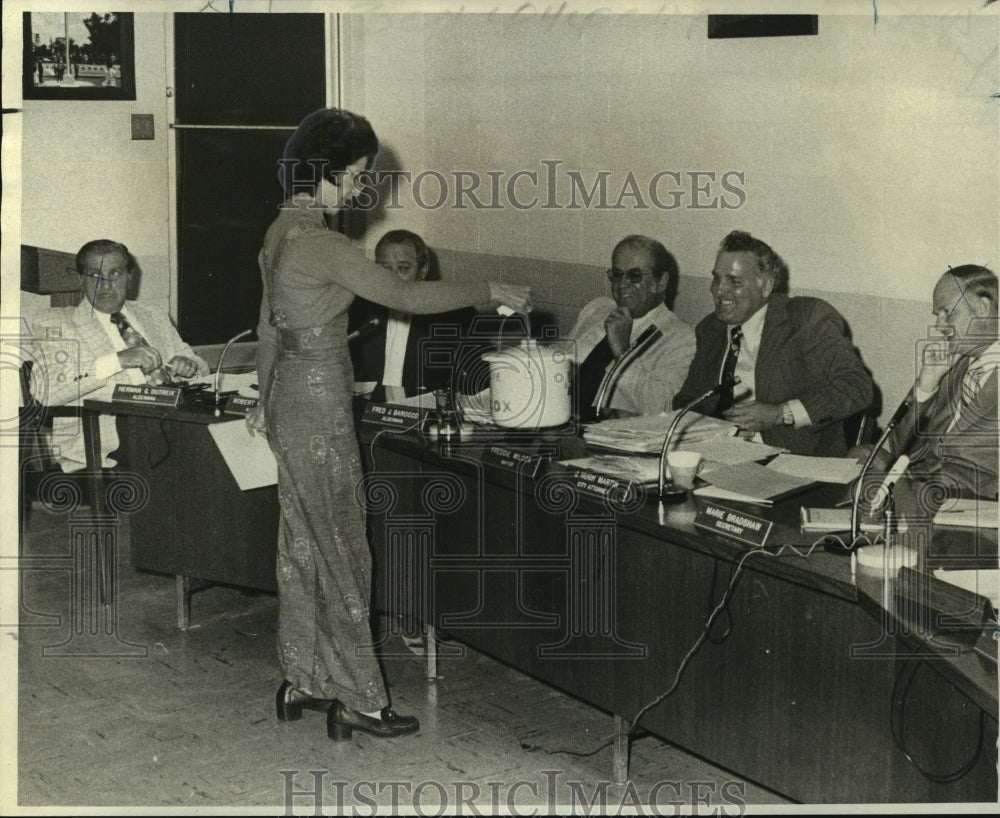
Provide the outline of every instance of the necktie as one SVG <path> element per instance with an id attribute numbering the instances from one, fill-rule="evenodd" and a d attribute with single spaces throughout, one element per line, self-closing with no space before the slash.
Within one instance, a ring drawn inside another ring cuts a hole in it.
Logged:
<path id="1" fill-rule="evenodd" d="M 741 326 L 731 327 L 729 348 L 722 368 L 721 383 L 725 385 L 720 393 L 717 413 L 721 413 L 732 407 L 734 400 L 733 382 L 743 334 Z"/>
<path id="2" fill-rule="evenodd" d="M 115 312 L 110 315 L 110 320 L 117 328 L 127 347 L 131 348 L 148 344 L 143 337 L 128 321 L 121 312 Z"/>
<path id="3" fill-rule="evenodd" d="M 605 371 L 608 365 L 615 359 L 606 335 L 589 354 L 580 366 L 577 374 L 578 415 L 585 421 L 596 420 L 593 405 Z"/>
<path id="4" fill-rule="evenodd" d="M 110 314 L 110 321 L 116 326 L 127 347 L 132 348 L 140 346 L 148 346 L 147 341 L 128 321 L 120 311 Z M 147 384 L 158 385 L 169 384 L 172 380 L 170 372 L 164 364 L 154 370 L 144 373 Z"/>

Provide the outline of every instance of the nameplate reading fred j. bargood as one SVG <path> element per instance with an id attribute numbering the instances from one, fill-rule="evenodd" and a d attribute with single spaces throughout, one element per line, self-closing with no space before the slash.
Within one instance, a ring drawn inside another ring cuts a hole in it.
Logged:
<path id="1" fill-rule="evenodd" d="M 249 411 L 256 407 L 258 403 L 258 399 L 250 397 L 246 397 L 238 395 L 232 395 L 227 398 L 224 410 L 224 414 L 236 415 L 245 417 Z"/>
<path id="2" fill-rule="evenodd" d="M 392 404 L 369 403 L 364 412 L 362 418 L 363 423 L 376 425 L 389 428 L 394 428 L 402 431 L 418 427 L 423 414 L 419 408 Z"/>
<path id="3" fill-rule="evenodd" d="M 699 508 L 694 522 L 695 526 L 707 529 L 724 536 L 758 547 L 763 547 L 773 525 L 770 521 L 739 511 L 711 503 L 706 503 Z"/>
<path id="4" fill-rule="evenodd" d="M 112 395 L 112 403 L 120 403 L 162 406 L 176 408 L 179 404 L 182 389 L 178 387 L 168 386 L 117 384 Z"/>
<path id="5" fill-rule="evenodd" d="M 540 455 L 521 452 L 504 446 L 490 445 L 483 450 L 481 457 L 481 462 L 507 470 L 521 473 L 531 477 L 535 477 L 542 462 L 546 459 Z"/>
<path id="6" fill-rule="evenodd" d="M 584 493 L 604 498 L 613 497 L 620 501 L 627 501 L 633 499 L 637 491 L 635 484 L 627 480 L 607 475 L 589 471 L 577 470 L 572 473 L 572 480 L 577 490 Z"/>

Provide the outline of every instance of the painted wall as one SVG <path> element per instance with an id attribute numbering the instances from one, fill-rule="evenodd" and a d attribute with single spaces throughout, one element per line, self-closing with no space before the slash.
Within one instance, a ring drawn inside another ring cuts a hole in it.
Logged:
<path id="1" fill-rule="evenodd" d="M 411 170 L 414 182 L 400 185 L 400 209 L 385 208 L 369 216 L 368 244 L 390 226 L 419 230 L 438 253 L 443 271 L 458 278 L 498 276 L 533 284 L 540 306 L 555 315 L 565 330 L 582 304 L 606 289 L 602 275 L 616 240 L 633 231 L 659 238 L 675 254 L 683 271 L 676 311 L 692 323 L 709 311 L 708 279 L 719 240 L 732 229 L 745 229 L 769 242 L 790 265 L 792 293 L 823 296 L 841 310 L 891 409 L 913 379 L 912 340 L 928 331 L 930 289 L 948 265 L 998 262 L 1000 195 L 997 84 L 998 15 L 881 17 L 877 26 L 869 14 L 820 16 L 818 36 L 743 40 L 708 40 L 705 15 L 373 15 L 345 18 L 345 107 L 365 112 L 384 141 L 393 167 Z M 573 204 L 572 173 L 590 189 L 606 171 L 608 206 Z M 462 170 L 480 174 L 479 205 L 457 189 L 472 178 Z M 537 183 L 522 175 L 514 181 L 513 196 L 521 205 L 538 196 L 536 206 L 522 209 L 505 196 L 517 171 L 537 172 Z M 653 202 L 648 183 L 657 177 L 660 204 Z M 500 196 L 491 197 L 491 171 L 500 182 Z"/>
<path id="2" fill-rule="evenodd" d="M 140 262 L 143 272 L 141 299 L 161 301 L 166 309 L 171 286 L 170 244 L 168 226 L 171 220 L 167 117 L 167 56 L 165 43 L 169 14 L 135 13 L 134 20 L 136 59 L 136 101 L 22 101 L 22 158 L 21 243 L 75 253 L 87 240 L 108 238 L 124 242 Z M 154 114 L 154 140 L 131 140 L 132 113 Z"/>
<path id="3" fill-rule="evenodd" d="M 389 227 L 415 228 L 435 248 L 445 277 L 499 277 L 531 283 L 540 305 L 566 329 L 583 303 L 606 290 L 603 275 L 615 240 L 635 231 L 660 238 L 677 257 L 682 273 L 676 310 L 692 323 L 708 311 L 708 276 L 719 240 L 732 228 L 746 229 L 771 243 L 791 267 L 792 292 L 826 297 L 848 318 L 856 343 L 891 406 L 899 401 L 913 377 L 912 340 L 926 333 L 931 285 L 946 267 L 968 262 L 996 264 L 1000 253 L 1000 152 L 997 103 L 999 18 L 995 7 L 980 13 L 942 17 L 916 16 L 821 15 L 818 37 L 708 41 L 704 15 L 622 15 L 376 14 L 343 16 L 343 105 L 367 114 L 385 142 L 378 169 L 422 174 L 416 205 L 413 185 L 399 184 L 397 209 L 382 207 L 367 217 L 362 243 L 369 247 Z M 72 252 L 94 236 L 122 237 L 140 259 L 144 270 L 143 298 L 167 301 L 171 292 L 170 193 L 167 109 L 169 13 L 136 13 L 137 101 L 100 103 L 24 101 L 22 108 L 22 242 Z M 131 113 L 153 113 L 157 127 L 153 141 L 130 140 Z M 605 207 L 572 189 L 574 174 L 588 192 L 603 173 L 606 180 Z M 458 198 L 458 180 L 468 189 L 475 173 L 481 186 Z"/>

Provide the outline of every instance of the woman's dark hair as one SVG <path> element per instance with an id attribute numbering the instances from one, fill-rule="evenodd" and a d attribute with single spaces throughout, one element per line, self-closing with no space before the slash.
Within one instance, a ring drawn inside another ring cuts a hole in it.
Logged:
<path id="1" fill-rule="evenodd" d="M 336 184 L 340 182 L 338 175 L 344 172 L 349 165 L 366 156 L 370 159 L 368 167 L 372 164 L 379 150 L 378 140 L 369 121 L 362 116 L 337 108 L 322 108 L 306 116 L 286 143 L 279 169 L 279 179 L 288 197 L 300 191 L 314 195 L 322 178 L 328 178 Z"/>

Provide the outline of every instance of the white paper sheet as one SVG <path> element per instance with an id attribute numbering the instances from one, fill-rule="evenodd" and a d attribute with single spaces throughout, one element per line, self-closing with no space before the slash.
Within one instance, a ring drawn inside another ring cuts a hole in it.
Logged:
<path id="1" fill-rule="evenodd" d="M 209 424 L 208 429 L 240 489 L 247 490 L 277 484 L 277 469 L 275 460 L 266 438 L 260 435 L 251 436 L 243 419 L 227 422 Z"/>
<path id="2" fill-rule="evenodd" d="M 946 502 L 935 515 L 933 522 L 938 526 L 949 526 L 987 528 L 997 529 L 1000 524 L 998 520 L 998 504 L 995 500 L 971 499 L 953 499 Z"/>
<path id="3" fill-rule="evenodd" d="M 847 484 L 856 479 L 860 473 L 862 465 L 852 458 L 831 458 L 806 456 L 786 453 L 781 454 L 768 464 L 768 467 L 784 474 L 816 481 L 843 484 Z"/>
<path id="4" fill-rule="evenodd" d="M 971 569 L 953 570 L 937 569 L 932 573 L 936 578 L 954 585 L 968 591 L 987 597 L 995 609 L 1000 609 L 1000 570 L 977 570 Z"/>

